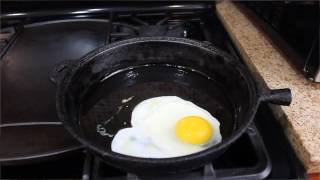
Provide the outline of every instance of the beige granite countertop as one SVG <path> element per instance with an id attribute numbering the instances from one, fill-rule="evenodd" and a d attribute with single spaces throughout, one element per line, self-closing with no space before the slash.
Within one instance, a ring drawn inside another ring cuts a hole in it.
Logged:
<path id="1" fill-rule="evenodd" d="M 241 55 L 252 70 L 257 71 L 264 80 L 267 85 L 271 88 L 290 88 L 293 96 L 293 100 L 290 106 L 271 106 L 275 113 L 279 118 L 287 136 L 305 167 L 309 173 L 316 172 L 320 172 L 320 83 L 311 83 L 289 63 L 288 59 L 275 44 L 272 40 L 255 21 L 257 21 L 253 14 L 250 14 L 246 8 L 227 1 L 223 1 L 217 5 L 217 12 L 219 17 L 239 50 Z"/>

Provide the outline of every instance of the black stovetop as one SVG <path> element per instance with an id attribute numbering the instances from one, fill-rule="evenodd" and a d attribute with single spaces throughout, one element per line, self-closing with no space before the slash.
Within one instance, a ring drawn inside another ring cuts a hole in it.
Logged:
<path id="1" fill-rule="evenodd" d="M 14 12 L 9 11 L 15 4 L 9 4 L 8 9 L 1 16 L 2 26 L 7 28 L 1 30 L 1 97 L 0 148 L 1 178 L 49 178 L 104 179 L 128 179 L 151 178 L 127 173 L 107 165 L 86 151 L 66 132 L 56 116 L 55 103 L 55 85 L 51 80 L 53 69 L 66 60 L 72 61 L 99 47 L 112 42 L 139 36 L 169 36 L 189 38 L 207 42 L 228 52 L 241 62 L 241 58 L 215 13 L 214 6 L 206 4 L 178 4 L 154 5 L 147 8 L 140 6 L 109 6 L 100 3 L 97 7 L 84 8 L 79 6 L 71 8 L 49 10 L 41 9 L 25 11 L 13 8 Z M 158 176 L 158 179 L 212 179 L 216 178 L 235 179 L 258 179 L 269 178 L 273 179 L 306 178 L 304 169 L 294 153 L 284 134 L 280 125 L 273 115 L 268 106 L 261 106 L 254 122 L 243 136 L 221 156 L 204 167 L 188 172 L 167 176 Z M 53 3 L 52 7 L 59 6 Z"/>

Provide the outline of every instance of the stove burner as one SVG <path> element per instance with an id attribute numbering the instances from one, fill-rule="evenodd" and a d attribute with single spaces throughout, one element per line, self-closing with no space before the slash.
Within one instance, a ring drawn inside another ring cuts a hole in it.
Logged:
<path id="1" fill-rule="evenodd" d="M 172 27 L 170 27 L 166 25 L 152 25 L 148 26 L 143 26 L 139 29 L 138 34 L 141 36 L 165 36 L 182 37 L 186 37 L 187 31 L 187 30 L 180 26 Z"/>
<path id="2" fill-rule="evenodd" d="M 165 18 L 161 19 L 156 22 L 152 23 L 145 21 L 136 17 L 131 17 L 131 21 L 138 23 L 138 25 L 134 25 L 120 22 L 112 22 L 112 30 L 110 34 L 110 42 L 136 37 L 140 37 L 163 36 L 175 37 L 186 38 L 190 38 L 191 34 L 196 34 L 194 26 L 189 22 L 178 20 L 180 21 L 174 20 L 170 20 L 170 16 L 166 16 Z"/>
<path id="3" fill-rule="evenodd" d="M 156 177 L 152 176 L 140 175 L 124 172 L 108 165 L 98 158 L 88 154 L 87 155 L 85 164 L 83 177 L 90 177 L 93 179 L 106 179 L 110 177 L 117 179 L 136 179 L 134 180 L 147 179 L 161 180 L 170 179 L 181 180 L 186 178 L 191 179 L 217 179 L 221 178 L 238 180 L 243 179 L 263 179 L 271 172 L 271 163 L 259 133 L 254 125 L 251 125 L 245 134 L 222 155 L 222 156 L 215 160 L 210 164 L 205 165 L 205 166 L 191 171 L 174 174 L 160 174 Z M 244 145 L 250 147 L 244 151 L 240 147 Z M 89 164 L 93 164 L 92 168 Z M 248 157 L 251 159 L 244 159 Z"/>
<path id="4" fill-rule="evenodd" d="M 1 29 L 0 34 L 0 58 L 2 58 L 4 54 L 3 52 L 5 52 L 10 46 L 11 39 L 13 39 L 13 37 L 15 34 L 15 29 L 13 28 L 7 28 L 5 29 Z"/>
<path id="5" fill-rule="evenodd" d="M 110 42 L 119 41 L 119 40 L 131 38 L 139 36 L 138 35 L 138 31 L 137 33 L 138 28 L 134 26 L 125 23 L 115 22 L 112 25 L 112 30 L 110 34 L 111 39 Z"/>

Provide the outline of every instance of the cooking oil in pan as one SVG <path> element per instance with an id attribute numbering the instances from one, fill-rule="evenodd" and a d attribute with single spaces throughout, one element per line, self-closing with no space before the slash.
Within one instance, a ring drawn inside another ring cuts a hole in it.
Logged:
<path id="1" fill-rule="evenodd" d="M 80 126 L 84 135 L 97 145 L 108 149 L 114 136 L 120 129 L 131 126 L 131 114 L 135 106 L 145 99 L 161 96 L 177 96 L 193 103 L 209 112 L 220 121 L 220 128 L 223 138 L 229 135 L 235 127 L 234 114 L 233 109 L 229 100 L 223 90 L 223 86 L 213 78 L 209 77 L 202 73 L 193 69 L 180 66 L 170 65 L 145 65 L 126 68 L 105 76 L 98 85 L 92 88 L 83 102 L 80 117 Z"/>

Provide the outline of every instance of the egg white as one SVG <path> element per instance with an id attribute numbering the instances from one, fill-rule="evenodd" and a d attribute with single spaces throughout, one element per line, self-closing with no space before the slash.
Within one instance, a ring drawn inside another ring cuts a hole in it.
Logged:
<path id="1" fill-rule="evenodd" d="M 111 147 L 112 151 L 128 155 L 140 157 L 165 158 L 183 156 L 201 151 L 218 143 L 221 142 L 220 124 L 218 120 L 212 116 L 209 112 L 189 101 L 184 100 L 176 96 L 161 96 L 144 100 L 135 107 L 132 113 L 131 123 L 132 127 L 120 130 L 113 139 Z M 211 138 L 207 143 L 200 145 L 195 145 L 184 143 L 176 137 L 175 130 L 176 122 L 187 116 L 198 116 L 204 118 L 209 122 L 214 130 Z"/>
<path id="2" fill-rule="evenodd" d="M 122 154 L 128 155 L 131 156 L 147 158 L 163 158 L 167 157 L 167 156 L 166 152 L 164 152 L 156 146 L 155 146 L 150 137 L 149 137 L 145 134 L 143 134 L 141 130 L 138 129 L 140 128 L 136 128 L 132 127 L 134 128 L 129 128 L 121 129 L 115 136 L 111 144 L 111 147 L 112 151 Z"/>

